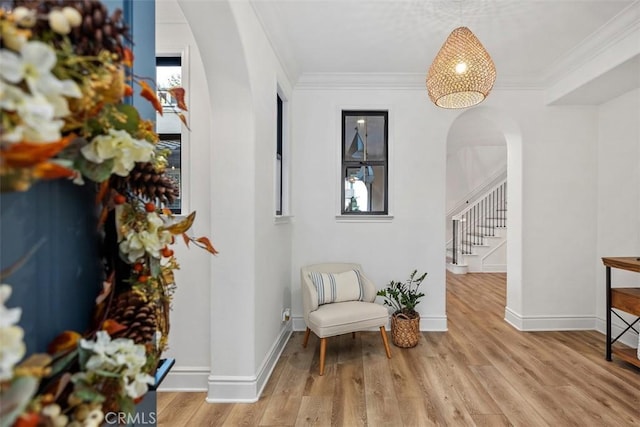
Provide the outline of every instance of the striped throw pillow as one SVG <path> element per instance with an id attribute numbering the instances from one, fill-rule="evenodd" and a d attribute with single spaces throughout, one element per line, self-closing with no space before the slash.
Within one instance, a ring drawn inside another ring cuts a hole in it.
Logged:
<path id="1" fill-rule="evenodd" d="M 358 270 L 352 270 L 340 273 L 328 273 L 310 272 L 309 275 L 316 289 L 318 296 L 318 305 L 322 304 L 349 301 L 362 301 L 364 298 L 364 288 L 361 275 Z"/>

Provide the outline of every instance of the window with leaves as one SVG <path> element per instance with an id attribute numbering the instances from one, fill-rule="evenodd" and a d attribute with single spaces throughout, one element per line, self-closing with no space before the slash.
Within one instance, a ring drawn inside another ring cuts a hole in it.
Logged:
<path id="1" fill-rule="evenodd" d="M 178 198 L 167 207 L 175 214 L 181 214 L 182 206 L 182 123 L 178 114 L 177 101 L 172 95 L 170 89 L 182 86 L 182 70 L 181 57 L 156 57 L 156 84 L 157 94 L 163 108 L 163 115 L 157 114 L 156 121 L 157 132 L 160 139 L 157 147 L 171 150 L 168 160 L 166 174 L 174 180 L 179 190 Z"/>
<path id="2" fill-rule="evenodd" d="M 346 215 L 388 215 L 388 111 L 346 111 L 342 110 L 342 176 L 341 195 L 342 205 L 341 214 Z"/>

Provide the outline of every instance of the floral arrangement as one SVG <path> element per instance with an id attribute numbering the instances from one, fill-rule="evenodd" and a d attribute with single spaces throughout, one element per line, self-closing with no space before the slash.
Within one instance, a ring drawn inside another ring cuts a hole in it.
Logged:
<path id="1" fill-rule="evenodd" d="M 24 332 L 18 324 L 21 310 L 4 306 L 11 294 L 10 285 L 0 285 L 0 426 L 100 426 L 107 411 L 131 412 L 154 381 L 153 373 L 167 344 L 170 303 L 175 287 L 173 271 L 179 267 L 171 246 L 178 237 L 213 254 L 218 253 L 206 237 L 193 237 L 187 234 L 195 219 L 195 212 L 183 218 L 175 218 L 165 206 L 177 197 L 178 191 L 174 182 L 165 174 L 168 152 L 158 148 L 152 122 L 142 119 L 136 109 L 125 102 L 135 89 L 162 115 L 162 107 L 149 80 L 132 75 L 130 70 L 134 59 L 128 47 L 128 29 L 118 9 L 110 15 L 99 0 L 14 0 L 13 10 L 0 10 L 0 191 L 26 191 L 39 180 L 68 179 L 79 185 L 95 186 L 98 223 L 103 238 L 104 290 L 97 296 L 93 316 L 95 324 L 88 327 L 89 332 L 64 331 L 48 346 L 47 353 L 25 356 Z M 177 87 L 169 90 L 180 110 L 186 111 L 185 91 Z M 182 121 L 186 124 L 185 115 L 177 112 Z M 3 282 L 7 275 L 0 272 Z"/>

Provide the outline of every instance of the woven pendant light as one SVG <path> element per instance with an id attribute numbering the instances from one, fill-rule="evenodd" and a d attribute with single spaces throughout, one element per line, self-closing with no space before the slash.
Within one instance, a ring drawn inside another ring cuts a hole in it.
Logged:
<path id="1" fill-rule="evenodd" d="M 444 108 L 466 108 L 477 104 L 484 100 L 491 90 L 496 78 L 496 70 L 492 59 L 475 35 L 466 27 L 460 27 L 453 30 L 439 51 L 429 69 L 426 82 L 430 99 L 438 106 Z"/>

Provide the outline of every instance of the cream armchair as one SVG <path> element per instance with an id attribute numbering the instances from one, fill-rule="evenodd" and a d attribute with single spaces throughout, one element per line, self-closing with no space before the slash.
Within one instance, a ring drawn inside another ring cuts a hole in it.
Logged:
<path id="1" fill-rule="evenodd" d="M 388 311 L 384 306 L 374 303 L 376 296 L 376 287 L 362 272 L 361 265 L 350 263 L 326 263 L 306 266 L 301 268 L 301 282 L 303 298 L 304 319 L 307 326 L 302 347 L 306 348 L 311 330 L 320 340 L 320 361 L 319 374 L 324 375 L 324 369 L 327 338 L 351 332 L 355 338 L 355 332 L 375 327 L 379 327 L 387 357 L 392 358 L 385 329 L 388 319 Z M 332 302 L 330 294 L 334 296 L 338 295 L 337 302 Z M 322 286 L 322 277 L 326 285 Z"/>

